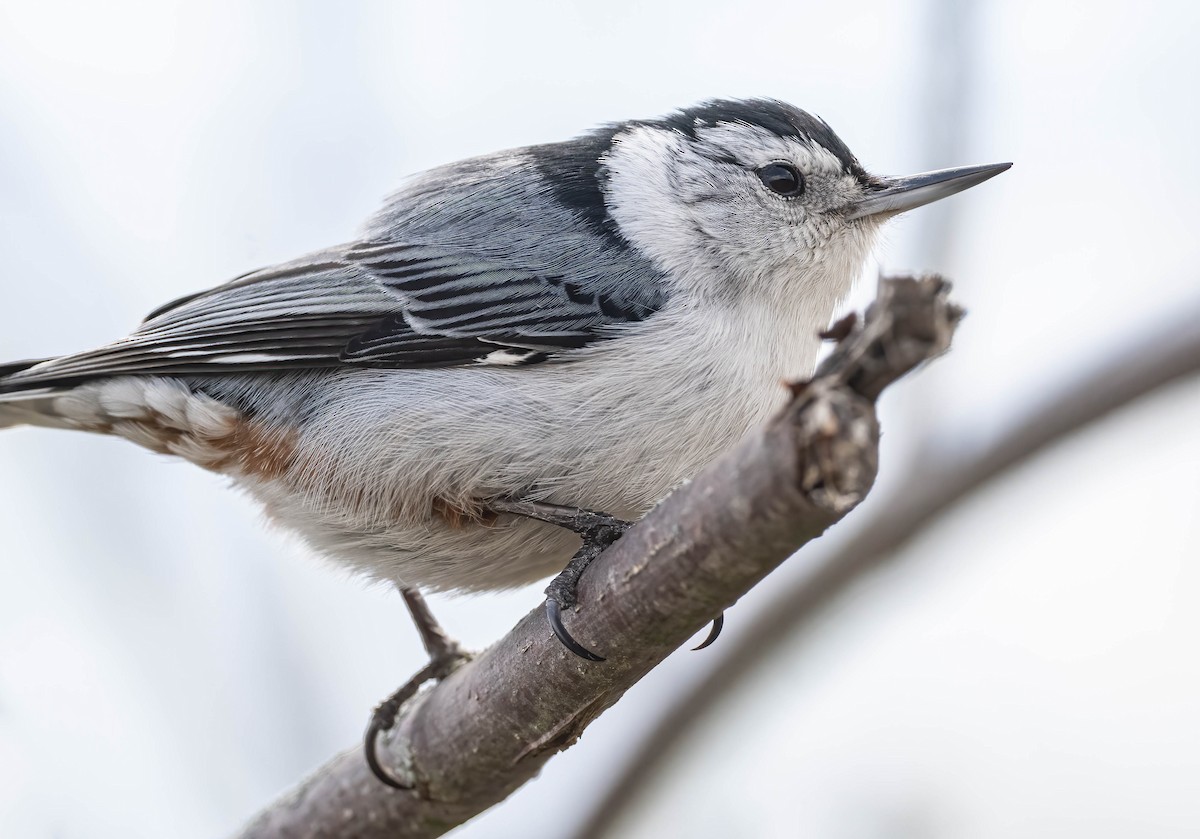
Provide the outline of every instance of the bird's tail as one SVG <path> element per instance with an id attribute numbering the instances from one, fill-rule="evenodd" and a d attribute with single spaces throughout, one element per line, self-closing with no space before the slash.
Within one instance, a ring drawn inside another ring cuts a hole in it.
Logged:
<path id="1" fill-rule="evenodd" d="M 24 388 L 18 382 L 14 382 L 8 377 L 42 362 L 47 359 L 35 359 L 4 364 L 0 364 L 0 429 L 23 425 L 32 425 L 57 428 L 70 427 L 55 413 L 54 402 L 63 391 L 61 387 L 36 386 Z"/>

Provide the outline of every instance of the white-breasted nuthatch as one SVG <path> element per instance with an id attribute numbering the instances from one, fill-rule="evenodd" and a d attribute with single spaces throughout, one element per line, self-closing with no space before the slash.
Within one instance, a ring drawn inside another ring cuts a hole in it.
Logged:
<path id="1" fill-rule="evenodd" d="M 418 618 L 428 617 L 414 590 L 481 590 L 516 586 L 562 571 L 580 544 L 575 533 L 546 524 L 566 507 L 605 511 L 578 527 L 605 541 L 717 456 L 782 403 L 780 381 L 811 373 L 823 329 L 859 274 L 882 220 L 963 190 L 1006 170 L 1009 164 L 967 167 L 902 178 L 870 176 L 824 121 L 778 100 L 712 101 L 662 118 L 617 123 L 569 141 L 507 151 L 443 166 L 416 177 L 369 220 L 361 238 L 169 303 L 153 312 L 130 336 L 92 351 L 0 367 L 0 427 L 23 424 L 109 433 L 222 473 L 262 502 L 271 521 L 302 536 L 316 551 L 401 587 Z M 579 569 L 551 593 L 550 604 L 569 604 Z M 444 656 L 454 647 L 433 635 L 432 652 Z"/>

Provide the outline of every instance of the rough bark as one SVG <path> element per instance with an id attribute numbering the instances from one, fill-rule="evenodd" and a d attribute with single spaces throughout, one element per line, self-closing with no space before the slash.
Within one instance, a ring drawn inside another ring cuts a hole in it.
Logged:
<path id="1" fill-rule="evenodd" d="M 497 644 L 409 703 L 381 750 L 383 761 L 414 785 L 407 793 L 385 787 L 368 773 L 358 745 L 331 761 L 245 828 L 243 837 L 436 837 L 497 803 L 535 775 L 552 755 L 572 745 L 587 725 L 621 697 L 624 692 L 803 545 L 816 538 L 862 501 L 875 479 L 879 435 L 874 403 L 881 390 L 922 362 L 946 350 L 962 312 L 947 301 L 948 284 L 938 278 L 882 280 L 878 299 L 861 322 L 847 318 L 835 328 L 837 347 L 811 380 L 791 385 L 792 399 L 778 416 L 661 503 L 590 566 L 579 587 L 581 609 L 566 616 L 569 629 L 582 644 L 608 657 L 604 663 L 588 663 L 566 652 L 549 631 L 540 604 Z"/>

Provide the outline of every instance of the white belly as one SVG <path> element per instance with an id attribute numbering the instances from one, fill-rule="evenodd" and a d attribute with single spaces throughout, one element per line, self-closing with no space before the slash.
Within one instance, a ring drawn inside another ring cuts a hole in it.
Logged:
<path id="1" fill-rule="evenodd" d="M 817 350 L 814 330 L 798 324 L 786 340 L 771 344 L 728 334 L 721 323 L 704 330 L 693 321 L 684 329 L 659 322 L 654 332 L 602 342 L 578 360 L 519 368 L 480 367 L 414 371 L 350 370 L 327 379 L 314 418 L 303 427 L 297 468 L 284 479 L 243 481 L 243 485 L 264 502 L 273 521 L 301 535 L 320 552 L 376 577 L 425 588 L 477 590 L 521 585 L 561 570 L 578 545 L 578 536 L 546 524 L 507 517 L 488 525 L 468 523 L 455 527 L 431 512 L 438 505 L 467 509 L 490 496 L 531 497 L 635 519 L 768 417 L 784 400 L 782 381 L 809 373 Z"/>

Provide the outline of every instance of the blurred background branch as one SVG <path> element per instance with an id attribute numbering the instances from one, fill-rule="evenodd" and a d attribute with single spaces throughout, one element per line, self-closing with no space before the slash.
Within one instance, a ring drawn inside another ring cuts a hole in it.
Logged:
<path id="1" fill-rule="evenodd" d="M 1089 374 L 1063 386 L 1048 402 L 1019 422 L 983 451 L 952 461 L 921 464 L 911 480 L 876 507 L 876 516 L 858 524 L 857 535 L 791 585 L 771 606 L 757 614 L 751 627 L 720 650 L 721 660 L 698 686 L 667 711 L 605 794 L 599 798 L 574 839 L 599 839 L 620 834 L 611 830 L 637 801 L 639 793 L 651 787 L 656 774 L 669 767 L 684 736 L 742 684 L 746 677 L 786 645 L 798 644 L 800 631 L 814 623 L 839 598 L 896 559 L 910 541 L 980 489 L 1077 430 L 1165 386 L 1200 373 L 1200 304 L 1199 300 L 1174 322 L 1160 323 L 1144 330 L 1140 339 Z"/>

